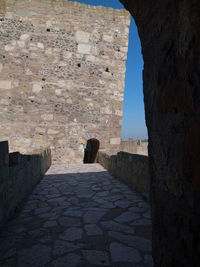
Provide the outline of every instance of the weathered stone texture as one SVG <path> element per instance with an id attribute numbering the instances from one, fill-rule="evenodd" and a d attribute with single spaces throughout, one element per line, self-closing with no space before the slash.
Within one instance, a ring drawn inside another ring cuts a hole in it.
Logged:
<path id="1" fill-rule="evenodd" d="M 115 154 L 107 151 L 100 150 L 98 153 L 97 162 L 101 164 L 105 168 L 115 177 L 119 178 L 122 181 L 126 183 L 132 188 L 142 194 L 145 199 L 149 200 L 150 183 L 149 168 L 149 161 L 147 156 L 133 154 L 125 152 L 119 152 Z"/>
<path id="2" fill-rule="evenodd" d="M 148 153 L 148 142 L 143 142 L 140 140 L 122 140 L 120 144 L 119 151 L 127 152 L 130 153 L 135 154 L 146 155 L 147 157 Z"/>
<path id="3" fill-rule="evenodd" d="M 153 234 L 153 254 L 155 262 L 155 267 L 194 266 L 199 266 L 200 260 L 200 184 L 200 100 L 200 55 L 199 51 L 200 43 L 200 0 L 160 0 L 156 1 L 142 0 L 121 0 L 134 17 L 137 25 L 141 41 L 144 61 L 144 70 L 143 74 L 145 111 L 149 137 L 149 155 L 151 178 L 151 191 Z"/>
<path id="4" fill-rule="evenodd" d="M 4 141 L 5 142 L 0 142 L 0 226 L 10 217 L 14 215 L 18 209 L 22 202 L 31 192 L 34 187 L 41 179 L 45 173 L 51 165 L 51 153 L 50 149 L 45 149 L 42 151 L 35 151 L 35 153 L 31 155 L 22 155 L 18 152 L 10 153 L 9 155 L 8 146 L 8 142 Z"/>
<path id="5" fill-rule="evenodd" d="M 117 146 L 116 142 L 112 143 L 113 138 L 120 138 L 123 95 L 124 88 L 125 68 L 130 18 L 129 12 L 122 10 L 115 10 L 111 8 L 89 6 L 73 2 L 57 1 L 20 0 L 18 1 L 3 1 L 4 5 L 0 5 L 0 88 L 1 92 L 0 109 L 0 139 L 9 139 L 10 149 L 14 151 L 29 152 L 37 148 L 51 146 L 53 161 L 61 162 L 78 161 L 83 159 L 81 143 L 85 144 L 89 138 L 97 138 L 100 142 L 101 147 L 112 146 Z"/>
<path id="6" fill-rule="evenodd" d="M 80 164 L 72 165 L 60 164 L 52 166 L 43 179 L 28 198 L 19 216 L 1 228 L 0 241 L 0 266 L 10 267 L 19 266 L 26 266 L 41 267 L 45 266 L 78 267 L 112 266 L 129 267 L 152 267 L 153 263 L 151 255 L 151 232 L 150 205 L 140 197 L 141 196 L 113 177 L 102 167 L 98 164 Z"/>

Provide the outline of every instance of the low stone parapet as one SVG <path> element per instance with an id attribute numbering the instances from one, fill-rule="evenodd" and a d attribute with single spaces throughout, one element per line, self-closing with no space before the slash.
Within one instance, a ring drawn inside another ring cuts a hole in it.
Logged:
<path id="1" fill-rule="evenodd" d="M 127 152 L 133 154 L 138 154 L 148 156 L 148 142 L 143 142 L 140 140 L 121 140 L 120 147 L 120 151 Z"/>
<path id="2" fill-rule="evenodd" d="M 45 173 L 51 165 L 51 152 L 49 148 L 42 151 L 37 151 L 30 155 L 23 155 L 18 152 L 10 153 L 9 155 L 8 147 L 8 143 L 8 141 L 0 142 L 0 225 L 4 223 L 5 221 L 16 213 L 20 205 L 27 196 L 28 196 L 35 186 L 42 178 Z"/>
<path id="3" fill-rule="evenodd" d="M 118 178 L 122 181 L 126 183 L 132 188 L 138 192 L 142 194 L 142 195 L 145 199 L 149 200 L 149 188 L 150 184 L 149 167 L 148 157 L 142 155 L 132 154 L 125 152 L 119 152 L 116 154 L 112 154 L 105 151 L 100 150 L 98 153 L 98 162 L 114 176 Z"/>

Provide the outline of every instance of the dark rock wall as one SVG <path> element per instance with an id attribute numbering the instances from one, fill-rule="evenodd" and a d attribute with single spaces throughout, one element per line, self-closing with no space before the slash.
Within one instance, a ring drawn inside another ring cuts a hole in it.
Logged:
<path id="1" fill-rule="evenodd" d="M 151 191 L 153 234 L 153 253 L 156 267 L 163 267 L 182 266 L 195 267 L 200 266 L 200 162 L 200 92 L 199 88 L 200 82 L 200 56 L 199 52 L 200 42 L 200 0 L 160 0 L 156 1 L 146 0 L 121 0 L 133 16 L 136 22 L 141 40 L 144 63 L 143 77 L 144 81 L 144 96 L 146 119 L 149 137 L 149 150 L 151 181 Z"/>

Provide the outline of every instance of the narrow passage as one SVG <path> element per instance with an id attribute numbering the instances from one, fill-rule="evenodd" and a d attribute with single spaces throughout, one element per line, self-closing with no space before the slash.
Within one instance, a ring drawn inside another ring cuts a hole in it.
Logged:
<path id="1" fill-rule="evenodd" d="M 52 166 L 43 179 L 37 186 L 29 197 L 27 201 L 19 215 L 0 230 L 0 266 L 3 267 L 15 266 L 20 267 L 58 266 L 63 267 L 93 267 L 97 266 L 146 267 L 153 266 L 151 254 L 151 225 L 149 204 L 142 199 L 140 195 L 133 191 L 126 185 L 111 176 L 103 167 L 98 164 L 85 164 L 83 165 L 62 165 Z"/>

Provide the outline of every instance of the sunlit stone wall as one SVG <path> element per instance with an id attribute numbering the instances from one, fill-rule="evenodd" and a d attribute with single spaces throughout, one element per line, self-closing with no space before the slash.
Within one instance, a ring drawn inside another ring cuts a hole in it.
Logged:
<path id="1" fill-rule="evenodd" d="M 101 148 L 118 146 L 120 142 L 121 123 L 126 59 L 128 43 L 130 16 L 127 11 L 101 7 L 94 7 L 74 2 L 62 1 L 56 1 L 0 0 L 0 90 L 1 94 L 0 105 L 0 140 L 9 140 L 10 150 L 28 153 L 35 149 L 50 146 L 54 162 L 81 162 L 83 157 L 83 147 L 89 138 L 96 138 L 100 140 Z"/>

